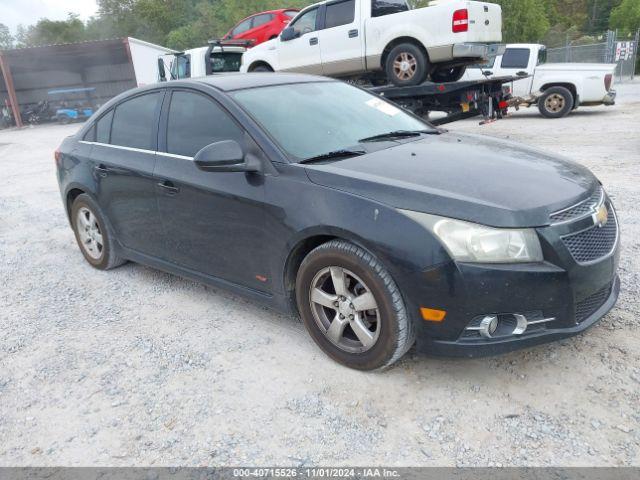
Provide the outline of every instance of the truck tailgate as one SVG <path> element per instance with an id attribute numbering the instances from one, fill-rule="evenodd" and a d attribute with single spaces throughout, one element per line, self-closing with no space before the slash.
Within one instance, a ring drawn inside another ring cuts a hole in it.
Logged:
<path id="1" fill-rule="evenodd" d="M 469 20 L 468 36 L 467 41 L 472 42 L 480 42 L 493 43 L 502 41 L 502 10 L 500 5 L 485 2 L 473 1 L 466 1 Z"/>

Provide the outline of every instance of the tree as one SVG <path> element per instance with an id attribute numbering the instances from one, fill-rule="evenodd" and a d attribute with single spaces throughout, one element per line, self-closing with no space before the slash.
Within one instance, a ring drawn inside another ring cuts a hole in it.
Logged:
<path id="1" fill-rule="evenodd" d="M 0 50 L 13 48 L 13 37 L 10 32 L 9 28 L 5 24 L 0 23 Z"/>
<path id="2" fill-rule="evenodd" d="M 41 19 L 34 25 L 25 28 L 20 26 L 17 33 L 16 38 L 18 45 L 28 47 L 32 46 L 79 42 L 86 39 L 85 32 L 85 25 L 76 15 L 70 13 L 66 21 L 54 21 L 46 19 Z"/>
<path id="3" fill-rule="evenodd" d="M 623 0 L 622 3 L 611 12 L 610 23 L 612 29 L 618 29 L 622 34 L 629 35 L 635 33 L 640 27 L 640 0 Z"/>
<path id="4" fill-rule="evenodd" d="M 541 40 L 550 28 L 550 21 L 548 20 L 544 1 L 540 0 L 495 0 L 495 3 L 499 3 L 502 7 L 503 11 L 503 41 L 507 43 L 533 42 L 537 42 Z"/>

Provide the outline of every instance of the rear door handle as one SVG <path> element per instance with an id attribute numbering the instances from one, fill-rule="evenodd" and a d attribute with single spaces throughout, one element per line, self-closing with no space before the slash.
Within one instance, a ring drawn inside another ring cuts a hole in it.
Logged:
<path id="1" fill-rule="evenodd" d="M 158 183 L 158 186 L 163 189 L 166 193 L 166 194 L 171 196 L 175 195 L 179 193 L 180 189 L 174 185 L 172 181 L 165 180 L 165 181 Z"/>
<path id="2" fill-rule="evenodd" d="M 358 30 L 356 29 L 352 29 L 354 30 L 350 30 L 348 33 L 349 38 L 353 38 L 358 37 Z"/>
<path id="3" fill-rule="evenodd" d="M 317 37 L 313 37 L 309 39 L 309 44 L 313 46 L 318 44 L 318 39 Z"/>
<path id="4" fill-rule="evenodd" d="M 109 171 L 107 167 L 106 167 L 102 164 L 95 166 L 94 169 L 99 176 L 105 178 L 103 177 L 107 177 Z"/>

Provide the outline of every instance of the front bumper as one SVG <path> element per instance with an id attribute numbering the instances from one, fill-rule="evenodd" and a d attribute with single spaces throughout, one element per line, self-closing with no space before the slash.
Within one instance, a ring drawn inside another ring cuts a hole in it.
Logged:
<path id="1" fill-rule="evenodd" d="M 473 58 L 488 59 L 494 56 L 503 54 L 506 49 L 506 45 L 502 44 L 488 44 L 466 43 L 454 44 L 453 47 L 452 54 L 453 58 Z"/>
<path id="2" fill-rule="evenodd" d="M 620 231 L 615 210 L 609 202 L 611 219 L 602 227 L 595 226 L 591 217 L 568 221 L 537 229 L 545 259 L 544 263 L 483 265 L 448 261 L 424 271 L 411 273 L 397 280 L 415 324 L 418 351 L 436 355 L 473 357 L 499 354 L 576 335 L 588 329 L 613 308 L 619 294 L 620 284 L 617 274 L 620 252 Z M 478 322 L 490 316 L 496 316 L 508 323 L 512 318 L 523 317 L 532 321 L 532 326 L 517 334 L 510 331 L 503 335 L 488 338 L 477 331 Z M 583 240 L 596 230 L 604 235 L 615 230 L 611 249 L 596 258 L 584 258 L 580 256 L 592 250 L 575 250 L 575 239 Z M 446 311 L 445 319 L 440 322 L 424 321 L 419 314 L 421 307 Z M 535 325 L 537 319 L 551 319 Z"/>
<path id="3" fill-rule="evenodd" d="M 461 341 L 441 341 L 428 339 L 421 344 L 421 351 L 432 355 L 456 357 L 467 357 L 472 358 L 496 355 L 555 341 L 571 337 L 580 334 L 594 325 L 613 308 L 619 296 L 620 286 L 619 278 L 615 277 L 609 298 L 596 311 L 580 323 L 574 326 L 559 328 L 548 328 L 526 336 L 520 337 L 513 336 L 503 339 L 496 339 L 490 342 L 480 343 L 472 343 Z"/>

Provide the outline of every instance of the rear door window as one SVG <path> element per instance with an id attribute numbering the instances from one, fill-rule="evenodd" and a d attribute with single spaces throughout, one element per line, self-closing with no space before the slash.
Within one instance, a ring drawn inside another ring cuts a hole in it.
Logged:
<path id="1" fill-rule="evenodd" d="M 142 95 L 126 101 L 116 107 L 113 120 L 111 135 L 111 144 L 127 147 L 156 151 L 157 138 L 153 139 L 156 131 L 158 103 L 161 98 L 161 91 L 148 94 Z"/>
<path id="2" fill-rule="evenodd" d="M 110 134 L 113 115 L 113 109 L 99 119 L 96 124 L 96 142 L 101 143 L 108 144 L 110 141 Z"/>
<path id="3" fill-rule="evenodd" d="M 255 28 L 265 24 L 271 21 L 273 17 L 273 15 L 269 14 L 261 14 L 253 17 L 252 29 L 253 28 Z"/>
<path id="4" fill-rule="evenodd" d="M 168 153 L 191 157 L 204 147 L 212 143 L 225 140 L 234 140 L 240 143 L 245 133 L 226 112 L 210 98 L 198 93 L 183 91 L 175 91 L 172 96 L 169 111 L 167 127 L 167 149 Z"/>
<path id="5" fill-rule="evenodd" d="M 355 0 L 347 0 L 337 3 L 327 4 L 326 9 L 325 24 L 325 28 L 331 28 L 339 26 L 346 25 L 353 23 L 355 15 Z"/>
<path id="6" fill-rule="evenodd" d="M 523 69 L 528 67 L 530 55 L 530 50 L 525 48 L 508 48 L 505 52 L 502 59 L 501 68 L 507 69 L 508 68 L 518 68 Z"/>

